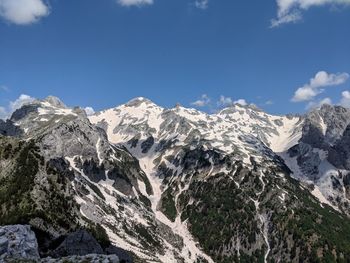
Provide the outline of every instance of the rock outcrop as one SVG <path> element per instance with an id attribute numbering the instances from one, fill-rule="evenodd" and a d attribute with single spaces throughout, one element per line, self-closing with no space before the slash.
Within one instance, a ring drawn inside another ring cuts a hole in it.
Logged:
<path id="1" fill-rule="evenodd" d="M 85 230 L 79 230 L 75 232 L 68 235 L 65 239 L 52 253 L 53 257 L 58 258 L 69 256 L 77 255 L 78 256 L 82 256 L 90 254 L 104 254 L 103 250 L 99 243 Z"/>
<path id="2" fill-rule="evenodd" d="M 68 262 L 81 263 L 85 262 L 94 263 L 119 263 L 120 261 L 117 253 L 122 254 L 123 262 L 128 263 L 132 263 L 132 260 L 125 251 L 118 248 L 109 250 L 113 253 L 104 252 L 102 248 L 95 238 L 86 231 L 82 230 L 77 231 L 68 235 L 60 245 L 53 252 L 51 257 L 40 258 L 38 250 L 38 244 L 36 236 L 29 225 L 10 225 L 6 226 L 0 227 L 0 262 L 30 262 L 53 263 L 59 263 Z"/>
<path id="3" fill-rule="evenodd" d="M 28 225 L 12 225 L 8 226 L 0 227 L 0 261 L 7 259 L 12 259 L 39 260 L 38 245 L 37 240 L 35 234 Z"/>

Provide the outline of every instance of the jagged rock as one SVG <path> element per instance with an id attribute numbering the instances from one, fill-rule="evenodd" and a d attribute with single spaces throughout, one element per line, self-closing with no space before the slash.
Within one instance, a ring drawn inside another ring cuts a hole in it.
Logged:
<path id="1" fill-rule="evenodd" d="M 44 101 L 47 102 L 52 105 L 56 107 L 64 108 L 68 107 L 57 97 L 53 96 L 49 96 L 45 98 Z"/>
<path id="2" fill-rule="evenodd" d="M 151 136 L 148 138 L 143 142 L 142 143 L 141 145 L 142 153 L 147 153 L 153 145 L 155 141 L 153 137 Z"/>
<path id="3" fill-rule="evenodd" d="M 58 258 L 75 255 L 84 256 L 90 254 L 105 254 L 102 248 L 95 238 L 89 234 L 86 230 L 79 230 L 75 232 L 70 234 L 69 234 L 59 246 L 51 253 L 53 257 Z"/>
<path id="4" fill-rule="evenodd" d="M 350 125 L 348 125 L 341 138 L 342 139 L 339 139 L 335 145 L 330 148 L 329 152 L 328 159 L 332 164 L 341 169 L 343 169 L 350 170 Z"/>
<path id="5" fill-rule="evenodd" d="M 325 106 L 303 116 L 273 116 L 251 106 L 234 105 L 215 114 L 208 114 L 181 106 L 171 109 L 164 109 L 143 98 L 138 98 L 124 105 L 89 117 L 79 108 L 68 108 L 56 98 L 49 98 L 43 101 L 36 101 L 19 110 L 12 118 L 24 133 L 10 148 L 5 140 L 0 151 L 0 193 L 2 213 L 1 220 L 27 220 L 35 226 L 54 237 L 64 235 L 82 226 L 97 224 L 101 227 L 93 235 L 104 245 L 109 236 L 112 244 L 121 246 L 152 262 L 213 262 L 238 262 L 240 258 L 248 262 L 266 261 L 307 262 L 315 258 L 314 251 L 327 257 L 347 260 L 350 253 L 348 242 L 350 220 L 331 209 L 339 207 L 341 212 L 347 212 L 345 190 L 349 196 L 349 179 L 346 171 L 339 171 L 349 157 L 346 148 L 349 144 L 345 129 L 349 123 L 349 111 L 340 107 Z M 83 233 L 75 234 L 75 238 L 69 237 L 48 248 L 48 253 L 53 250 L 61 256 L 70 253 L 120 253 L 116 250 L 104 249 Z M 291 171 L 302 178 L 315 184 L 315 188 L 306 188 L 291 177 Z M 33 150 L 19 149 L 30 143 Z M 16 208 L 27 208 L 22 211 L 18 219 Z M 332 147 L 336 153 L 346 153 L 340 157 L 331 153 Z M 73 261 L 84 260 L 73 255 Z M 12 209 L 9 217 L 5 208 Z M 336 232 L 328 227 L 335 224 Z M 321 196 L 328 191 L 334 195 Z M 8 199 L 14 194 L 18 199 Z"/>
<path id="6" fill-rule="evenodd" d="M 22 225 L 11 225 L 9 226 L 0 227 L 0 262 L 5 259 L 9 259 L 38 260 L 39 258 L 38 246 L 35 234 L 30 228 L 27 224 L 26 226 Z"/>
<path id="7" fill-rule="evenodd" d="M 119 260 L 124 263 L 132 263 L 134 262 L 133 259 L 128 252 L 125 251 L 125 250 L 115 246 L 111 245 L 105 249 L 105 253 L 108 255 L 114 255 L 118 256 Z"/>
<path id="8" fill-rule="evenodd" d="M 52 258 L 45 258 L 40 260 L 39 262 L 44 263 L 65 263 L 69 262 L 76 263 L 88 263 L 86 262 L 93 263 L 117 263 L 124 262 L 119 260 L 118 256 L 114 255 L 104 255 L 88 254 L 90 255 L 79 256 L 75 256 L 63 257 L 58 259 Z"/>
<path id="9" fill-rule="evenodd" d="M 39 104 L 31 104 L 29 105 L 25 105 L 18 109 L 13 113 L 11 117 L 11 121 L 15 122 L 27 117 L 31 114 L 37 113 L 39 106 Z"/>
<path id="10" fill-rule="evenodd" d="M 88 176 L 90 180 L 96 183 L 100 182 L 102 180 L 106 180 L 106 172 L 102 163 L 101 167 L 100 165 L 93 160 L 85 160 L 82 166 L 84 174 Z"/>
<path id="11" fill-rule="evenodd" d="M 18 137 L 22 135 L 23 133 L 23 131 L 10 120 L 8 120 L 4 121 L 0 119 L 0 135 L 9 136 L 13 136 Z"/>

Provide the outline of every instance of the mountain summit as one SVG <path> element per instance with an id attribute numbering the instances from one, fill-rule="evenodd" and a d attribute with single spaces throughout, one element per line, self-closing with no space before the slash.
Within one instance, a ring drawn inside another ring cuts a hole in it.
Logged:
<path id="1" fill-rule="evenodd" d="M 302 116 L 274 116 L 253 107 L 234 105 L 213 115 L 180 106 L 170 109 L 163 108 L 144 98 L 137 98 L 115 108 L 105 110 L 88 117 L 80 108 L 70 109 L 58 99 L 51 96 L 44 100 L 37 100 L 16 111 L 7 122 L 0 122 L 0 224 L 27 223 L 45 235 L 45 242 L 40 242 L 41 254 L 50 254 L 50 248 L 47 244 L 82 227 L 104 233 L 110 243 L 127 251 L 143 262 L 282 262 L 345 261 L 350 260 L 349 238 L 350 234 L 349 206 L 350 190 L 350 155 L 349 150 L 350 110 L 336 106 L 324 106 Z"/>

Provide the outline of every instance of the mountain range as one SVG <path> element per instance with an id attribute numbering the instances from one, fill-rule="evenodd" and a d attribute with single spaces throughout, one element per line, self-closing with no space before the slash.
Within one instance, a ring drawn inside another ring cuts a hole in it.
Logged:
<path id="1" fill-rule="evenodd" d="M 130 253 L 136 262 L 188 263 L 197 262 L 220 263 L 241 262 L 350 262 L 350 109 L 325 104 L 302 115 L 275 116 L 264 112 L 253 105 L 236 104 L 211 114 L 177 105 L 171 109 L 162 108 L 146 98 L 136 98 L 122 105 L 87 116 L 84 109 L 68 107 L 56 97 L 50 96 L 24 105 L 5 121 L 0 120 L 0 225 L 29 224 L 37 233 L 41 257 L 52 255 L 53 247 L 61 237 L 82 228 L 89 230 L 102 245 L 113 245 Z"/>

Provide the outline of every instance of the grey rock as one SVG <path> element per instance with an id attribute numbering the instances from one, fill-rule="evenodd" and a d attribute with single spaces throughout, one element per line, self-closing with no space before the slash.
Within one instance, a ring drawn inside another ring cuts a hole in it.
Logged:
<path id="1" fill-rule="evenodd" d="M 90 235 L 87 231 L 83 230 L 79 230 L 75 232 L 70 234 L 69 234 L 61 244 L 52 252 L 52 256 L 56 258 L 75 255 L 84 256 L 90 254 L 104 254 L 103 250 L 99 244 L 94 237 Z"/>
<path id="2" fill-rule="evenodd" d="M 151 136 L 148 138 L 143 142 L 142 143 L 141 145 L 142 153 L 147 153 L 154 144 L 155 143 L 155 139 Z"/>
<path id="3" fill-rule="evenodd" d="M 102 180 L 106 180 L 106 172 L 104 168 L 103 163 L 101 166 L 92 159 L 90 160 L 85 160 L 82 165 L 83 170 L 84 174 L 88 176 L 90 180 L 96 183 L 100 182 Z"/>
<path id="4" fill-rule="evenodd" d="M 56 107 L 64 108 L 68 107 L 57 97 L 53 96 L 49 96 L 43 100 L 45 101 Z"/>
<path id="5" fill-rule="evenodd" d="M 19 137 L 20 136 L 24 133 L 23 132 L 18 126 L 14 125 L 13 121 L 9 120 L 4 121 L 0 119 L 0 135 L 9 136 Z"/>
<path id="6" fill-rule="evenodd" d="M 8 248 L 8 246 L 9 240 L 5 237 L 0 237 L 0 255 L 1 255 L 5 254 Z"/>
<path id="7" fill-rule="evenodd" d="M 108 255 L 88 254 L 90 255 L 78 256 L 72 256 L 64 257 L 57 259 L 48 257 L 48 258 L 41 259 L 39 262 L 44 263 L 65 263 L 69 262 L 74 263 L 87 263 L 85 262 L 94 263 L 119 263 L 120 261 L 117 255 Z"/>
<path id="8" fill-rule="evenodd" d="M 117 255 L 120 260 L 121 261 L 127 263 L 133 263 L 133 259 L 128 252 L 125 251 L 125 250 L 118 247 L 114 246 L 111 245 L 105 249 L 106 254 L 111 255 Z"/>
<path id="9" fill-rule="evenodd" d="M 9 226 L 5 226 L 0 228 L 0 258 L 7 259 L 14 259 L 35 260 L 39 259 L 38 246 L 35 234 L 30 228 L 30 226 L 26 225 L 11 225 Z"/>
<path id="10" fill-rule="evenodd" d="M 31 104 L 22 106 L 20 109 L 18 109 L 13 113 L 11 117 L 11 121 L 15 122 L 21 120 L 25 118 L 29 115 L 35 113 L 37 113 L 38 109 L 40 105 L 35 103 L 36 104 Z"/>
<path id="11" fill-rule="evenodd" d="M 335 166 L 340 169 L 343 169 L 350 170 L 350 126 L 349 124 L 344 132 L 342 137 L 338 140 L 336 144 L 329 149 L 329 151 L 328 160 Z"/>

